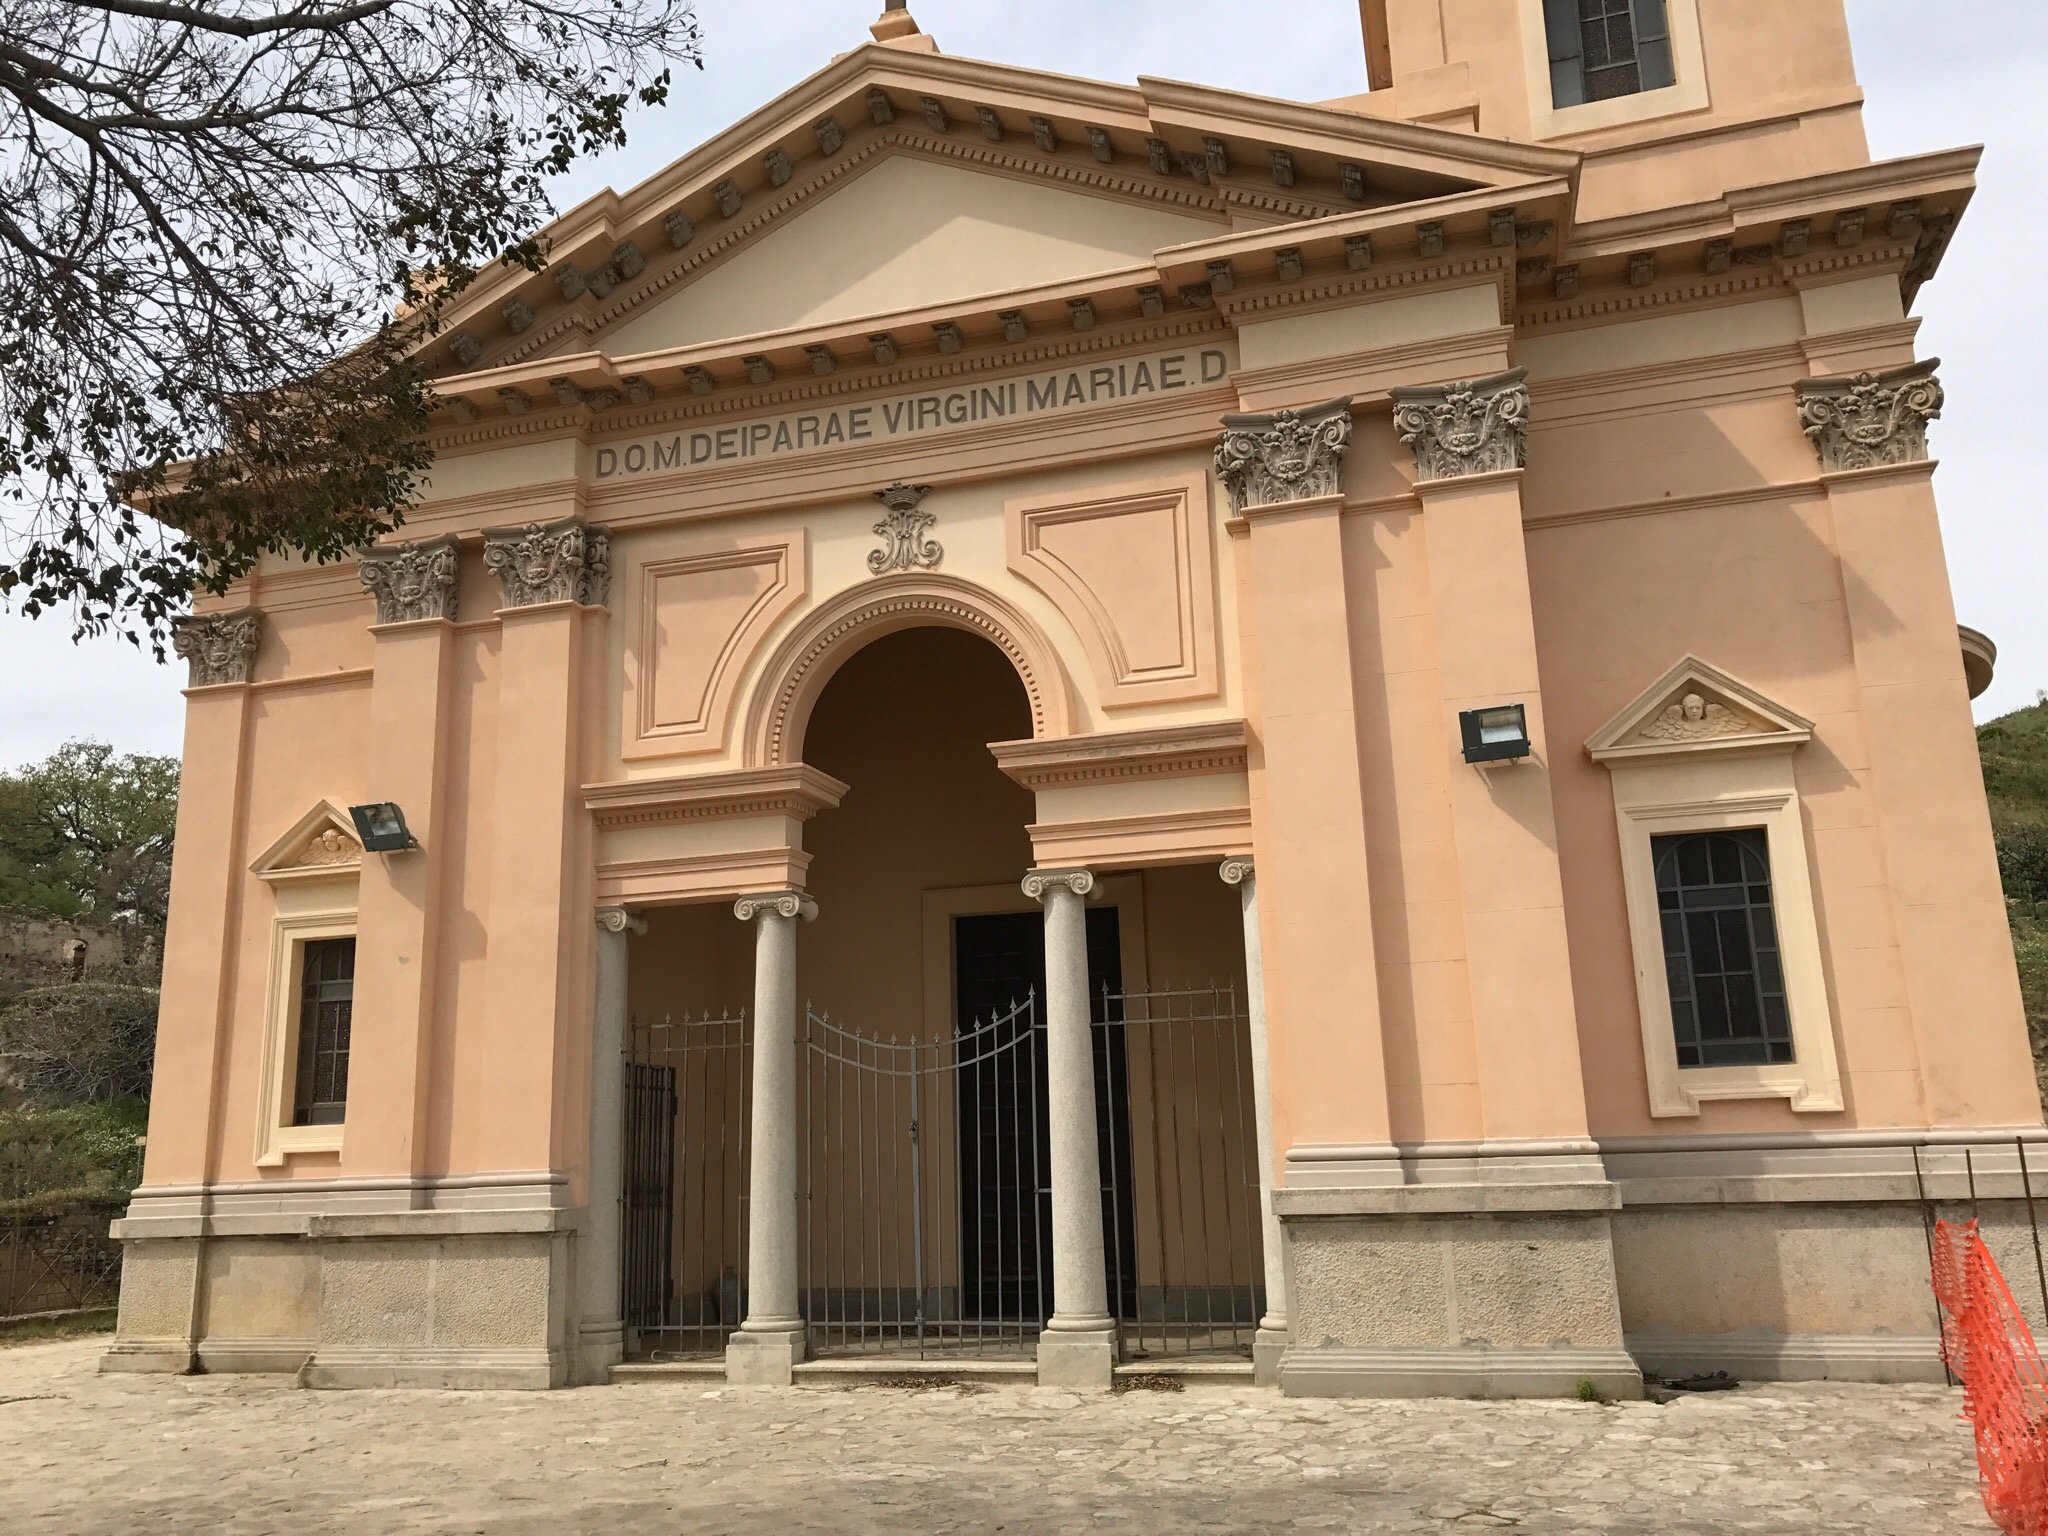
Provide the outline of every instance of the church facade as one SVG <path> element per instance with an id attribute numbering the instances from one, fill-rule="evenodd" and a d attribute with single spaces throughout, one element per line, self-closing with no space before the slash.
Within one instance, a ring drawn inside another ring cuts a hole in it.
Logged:
<path id="1" fill-rule="evenodd" d="M 589 200 L 550 228 L 547 270 L 485 273 L 434 344 L 436 464 L 406 528 L 349 564 L 269 563 L 181 625 L 189 719 L 146 1173 L 129 1209 L 115 1369 L 292 1371 L 311 1384 L 569 1385 L 662 1368 L 765 1384 L 921 1369 L 1107 1387 L 1121 1369 L 1241 1372 L 1291 1393 L 1636 1394 L 1644 1372 L 1940 1380 L 1924 1227 L 1932 1201 L 1974 1198 L 1996 1242 L 2021 1242 L 2041 1118 L 1969 716 L 1994 654 L 1952 611 L 1928 431 L 1943 395 L 1912 313 L 1972 195 L 1975 150 L 1870 159 L 1841 0 L 1362 0 L 1366 93 L 1306 104 L 1158 80 L 1110 85 L 948 57 L 894 4 L 865 43 L 636 189 Z"/>

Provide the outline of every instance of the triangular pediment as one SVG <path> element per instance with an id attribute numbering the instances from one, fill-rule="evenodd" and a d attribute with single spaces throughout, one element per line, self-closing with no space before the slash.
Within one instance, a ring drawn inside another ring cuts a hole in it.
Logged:
<path id="1" fill-rule="evenodd" d="M 352 876 L 359 872 L 363 851 L 348 813 L 330 800 L 322 799 L 274 841 L 252 865 L 253 872 L 267 881 L 285 881 Z"/>
<path id="2" fill-rule="evenodd" d="M 919 308 L 1124 269 L 1170 247 L 1237 230 L 1270 228 L 1570 174 L 1576 155 L 1336 110 L 1157 80 L 1111 85 L 899 48 L 859 48 L 626 194 L 602 193 L 559 219 L 542 236 L 550 264 L 541 274 L 504 266 L 482 274 L 454 310 L 426 360 L 443 378 L 598 350 L 615 357 Z"/>
<path id="3" fill-rule="evenodd" d="M 608 355 L 629 355 L 934 306 L 1124 269 L 1163 247 L 1220 234 L 1229 226 L 1208 212 L 1066 187 L 1049 178 L 1010 175 L 924 155 L 885 152 L 851 176 L 769 224 L 725 259 L 678 284 L 674 292 L 606 327 L 598 344 Z"/>
<path id="4" fill-rule="evenodd" d="M 1761 692 L 1696 657 L 1685 657 L 1634 699 L 1586 742 L 1588 753 L 1599 761 L 1659 756 L 1683 752 L 1749 750 L 1766 747 L 1794 748 L 1811 738 L 1812 723 L 1770 699 Z"/>

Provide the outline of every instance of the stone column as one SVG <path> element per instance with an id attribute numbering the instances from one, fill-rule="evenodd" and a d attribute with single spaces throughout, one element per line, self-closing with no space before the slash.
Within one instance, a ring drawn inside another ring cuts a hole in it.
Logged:
<path id="1" fill-rule="evenodd" d="M 737 918 L 757 924 L 748 1231 L 745 1320 L 727 1346 L 727 1381 L 744 1385 L 789 1385 L 806 1351 L 805 1324 L 800 1305 L 798 1265 L 798 1191 L 796 922 L 815 920 L 817 904 L 801 892 L 789 891 L 743 897 L 734 905 Z"/>
<path id="2" fill-rule="evenodd" d="M 1037 1347 L 1038 1382 L 1047 1386 L 1106 1389 L 1111 1386 L 1116 1352 L 1115 1324 L 1108 1307 L 1084 898 L 1094 889 L 1094 877 L 1087 869 L 1033 870 L 1023 880 L 1024 894 L 1043 903 L 1045 911 L 1047 1101 L 1049 1124 L 1054 1309 Z"/>
<path id="3" fill-rule="evenodd" d="M 1242 912 L 1247 985 L 1246 1000 L 1260 1194 L 1262 1251 L 1266 1301 L 1254 1345 L 1255 1379 L 1261 1384 L 1278 1384 L 1280 1360 L 1289 1338 L 1282 1231 L 1273 1200 L 1277 1168 L 1271 1120 L 1263 967 L 1254 863 L 1250 857 L 1230 857 L 1223 861 L 1218 872 L 1225 883 L 1238 887 Z"/>
<path id="4" fill-rule="evenodd" d="M 629 964 L 631 935 L 646 933 L 646 922 L 620 907 L 599 909 L 591 1053 L 591 1102 L 585 1214 L 579 1251 L 578 1277 L 580 1308 L 578 1379 L 602 1383 L 623 1353 L 621 1266 L 624 1159 L 624 1059 L 629 1023 Z"/>

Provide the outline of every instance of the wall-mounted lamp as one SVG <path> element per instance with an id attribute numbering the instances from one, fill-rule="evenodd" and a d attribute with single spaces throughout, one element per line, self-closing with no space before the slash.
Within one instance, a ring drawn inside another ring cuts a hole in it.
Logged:
<path id="1" fill-rule="evenodd" d="M 1469 764 L 1528 758 L 1532 751 L 1523 704 L 1516 703 L 1460 712 L 1459 717 L 1463 742 L 1463 757 Z"/>
<path id="2" fill-rule="evenodd" d="M 350 806 L 349 810 L 363 848 L 368 852 L 384 853 L 414 849 L 419 845 L 407 826 L 403 812 L 397 804 L 389 802 Z"/>

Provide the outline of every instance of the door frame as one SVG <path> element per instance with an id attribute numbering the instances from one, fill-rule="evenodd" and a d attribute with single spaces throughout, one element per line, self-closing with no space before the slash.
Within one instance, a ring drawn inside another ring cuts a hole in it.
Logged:
<path id="1" fill-rule="evenodd" d="M 1020 883 L 933 888 L 923 891 L 921 944 L 923 1029 L 928 1037 L 953 1028 L 957 976 L 952 919 L 962 916 L 990 915 L 1041 910 L 1041 903 L 1024 895 Z M 1090 903 L 1114 905 L 1119 909 L 1119 948 L 1125 992 L 1150 991 L 1146 957 L 1146 919 L 1142 875 L 1135 871 L 1097 874 L 1096 894 Z"/>

